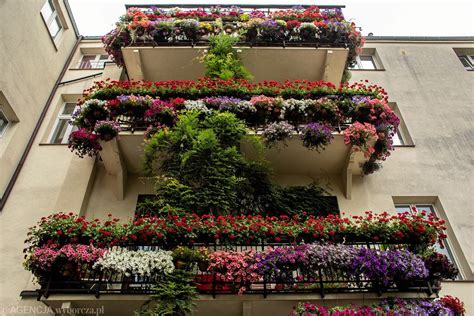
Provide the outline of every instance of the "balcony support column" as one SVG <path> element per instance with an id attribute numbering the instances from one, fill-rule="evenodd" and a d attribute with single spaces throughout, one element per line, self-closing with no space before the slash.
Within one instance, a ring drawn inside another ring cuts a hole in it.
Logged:
<path id="1" fill-rule="evenodd" d="M 130 77 L 130 79 L 135 80 L 142 80 L 144 79 L 143 68 L 142 60 L 140 50 L 138 49 L 134 49 L 133 52 L 132 57 L 133 55 L 132 65 L 130 65 L 127 69 L 129 73 Z"/>
<path id="2" fill-rule="evenodd" d="M 242 316 L 251 316 L 252 314 L 252 310 L 251 308 L 252 306 L 250 301 L 243 301 L 242 304 Z"/>
<path id="3" fill-rule="evenodd" d="M 113 176 L 115 179 L 115 184 L 113 190 L 115 195 L 118 200 L 123 200 L 125 192 L 125 185 L 127 177 L 127 172 L 126 167 L 122 159 L 118 143 L 116 137 L 110 141 L 106 142 L 101 141 L 102 150 L 100 153 L 100 155 L 104 164 L 107 174 Z"/>
<path id="4" fill-rule="evenodd" d="M 350 150 L 345 163 L 341 176 L 342 176 L 343 192 L 346 198 L 346 199 L 350 200 L 351 199 L 352 189 L 352 182 L 353 170 L 355 163 L 355 153 Z"/>

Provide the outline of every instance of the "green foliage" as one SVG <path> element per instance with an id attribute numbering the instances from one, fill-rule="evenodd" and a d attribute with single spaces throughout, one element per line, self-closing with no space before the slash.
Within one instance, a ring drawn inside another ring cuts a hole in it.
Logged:
<path id="1" fill-rule="evenodd" d="M 145 169 L 152 174 L 161 174 L 165 176 L 157 178 L 156 189 L 159 200 L 157 206 L 161 209 L 167 205 L 197 212 L 206 211 L 225 212 L 236 207 L 237 188 L 242 180 L 237 174 L 242 165 L 246 163 L 237 148 L 246 131 L 245 125 L 231 113 L 213 113 L 204 118 L 200 117 L 198 112 L 189 111 L 181 115 L 175 128 L 168 130 L 163 130 L 153 135 L 145 145 Z"/>
<path id="2" fill-rule="evenodd" d="M 221 34 L 209 37 L 209 49 L 202 59 L 206 66 L 206 76 L 212 78 L 218 78 L 226 80 L 231 78 L 238 79 L 251 79 L 252 76 L 242 63 L 238 55 L 237 51 L 233 46 L 238 42 L 238 38 L 222 33 Z"/>
<path id="3" fill-rule="evenodd" d="M 162 281 L 154 288 L 154 293 L 151 297 L 153 302 L 148 303 L 148 308 L 134 314 L 137 316 L 155 316 L 178 315 L 184 315 L 193 311 L 197 307 L 193 300 L 197 299 L 198 295 L 196 288 L 192 283 L 193 277 L 193 273 L 181 270 L 175 270 L 172 274 L 166 275 Z"/>
<path id="4" fill-rule="evenodd" d="M 159 215 L 168 213 L 170 209 L 182 213 L 183 211 L 201 213 L 213 212 L 217 214 L 227 214 L 233 211 L 240 213 L 255 211 L 268 215 L 295 214 L 303 211 L 324 216 L 330 209 L 320 197 L 326 192 L 314 184 L 307 187 L 292 187 L 284 188 L 272 183 L 270 178 L 271 170 L 269 164 L 261 158 L 263 154 L 263 145 L 260 138 L 246 134 L 246 128 L 243 122 L 237 119 L 234 114 L 226 112 L 214 112 L 205 116 L 193 111 L 188 111 L 181 115 L 175 127 L 168 130 L 162 130 L 152 136 L 145 144 L 145 165 L 148 172 L 153 175 L 160 174 L 155 179 L 156 199 L 142 203 L 137 210 L 139 214 Z M 256 153 L 253 160 L 244 158 L 238 148 L 243 139 L 250 143 Z"/>

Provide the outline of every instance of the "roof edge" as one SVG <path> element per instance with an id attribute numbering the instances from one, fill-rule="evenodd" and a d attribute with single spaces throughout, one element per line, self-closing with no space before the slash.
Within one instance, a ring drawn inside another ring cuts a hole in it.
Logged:
<path id="1" fill-rule="evenodd" d="M 367 36 L 365 41 L 421 41 L 474 41 L 474 36 Z"/>

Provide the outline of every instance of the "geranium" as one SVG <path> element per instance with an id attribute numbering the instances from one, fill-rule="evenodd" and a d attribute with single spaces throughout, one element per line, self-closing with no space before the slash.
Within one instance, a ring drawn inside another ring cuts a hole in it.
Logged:
<path id="1" fill-rule="evenodd" d="M 295 132 L 295 128 L 291 124 L 281 121 L 282 122 L 273 123 L 269 124 L 267 128 L 263 131 L 262 135 L 267 146 L 271 146 L 275 145 L 278 141 L 283 141 L 287 138 L 293 133 Z"/>
<path id="2" fill-rule="evenodd" d="M 109 271 L 116 273 L 122 273 L 128 276 L 134 275 L 145 276 L 151 276 L 155 274 L 168 274 L 174 272 L 174 267 L 172 253 L 171 251 L 157 250 L 152 251 L 138 250 L 129 250 L 125 248 L 115 247 L 105 252 L 105 253 L 92 267 L 99 269 Z"/>
<path id="3" fill-rule="evenodd" d="M 217 280 L 227 282 L 234 283 L 239 289 L 239 294 L 243 294 L 251 282 L 258 282 L 260 278 L 255 261 L 255 252 L 252 250 L 242 252 L 228 251 L 219 251 L 209 254 L 209 262 L 208 271 L 215 273 Z"/>
<path id="4" fill-rule="evenodd" d="M 304 146 L 310 149 L 313 149 L 317 151 L 324 150 L 326 146 L 330 143 L 333 138 L 332 131 L 328 126 L 318 123 L 309 123 L 303 127 L 302 132 L 301 138 Z"/>
<path id="5" fill-rule="evenodd" d="M 375 127 L 367 122 L 363 124 L 359 122 L 355 122 L 344 131 L 344 144 L 354 146 L 354 151 L 362 151 L 366 157 L 370 157 L 370 155 L 374 153 L 375 149 L 370 143 L 372 141 L 376 141 L 378 138 Z"/>
<path id="6" fill-rule="evenodd" d="M 456 316 L 460 316 L 465 315 L 466 310 L 465 312 L 464 304 L 459 298 L 448 295 L 447 295 L 440 298 L 440 302 L 445 306 L 449 308 L 453 311 L 454 311 Z"/>
<path id="7" fill-rule="evenodd" d="M 168 215 L 141 217 L 121 224 L 118 219 L 110 218 L 104 222 L 97 219 L 91 221 L 73 214 L 56 213 L 41 219 L 38 224 L 29 230 L 27 242 L 33 247 L 39 247 L 49 242 L 63 245 L 72 242 L 93 243 L 103 246 L 131 242 L 137 244 L 156 244 L 173 243 L 176 237 L 180 243 L 190 243 L 198 238 L 210 241 L 220 240 L 229 243 L 274 242 L 281 236 L 285 236 L 300 240 L 304 237 L 305 241 L 340 239 L 345 236 L 348 241 L 354 238 L 359 241 L 376 241 L 386 243 L 404 243 L 418 247 L 427 247 L 446 238 L 444 221 L 432 215 L 402 213 L 392 216 L 386 212 L 378 214 L 368 212 L 363 216 L 354 216 L 347 218 L 331 215 L 325 217 L 297 216 L 290 217 L 283 215 L 278 217 L 272 216 L 251 215 L 225 216 L 187 214 L 179 215 L 171 211 Z"/>
<path id="8" fill-rule="evenodd" d="M 91 156 L 91 157 L 97 154 L 102 148 L 98 141 L 99 137 L 98 135 L 85 128 L 81 128 L 76 131 L 71 132 L 68 141 L 68 148 L 82 158 L 86 155 Z"/>

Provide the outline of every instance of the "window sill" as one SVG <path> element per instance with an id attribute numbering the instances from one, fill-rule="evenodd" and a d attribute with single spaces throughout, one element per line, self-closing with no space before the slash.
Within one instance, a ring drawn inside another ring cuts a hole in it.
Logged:
<path id="1" fill-rule="evenodd" d="M 39 143 L 39 146 L 66 146 L 69 144 L 64 144 L 50 143 L 46 143 L 42 142 L 44 143 Z"/>
<path id="2" fill-rule="evenodd" d="M 413 148 L 416 146 L 413 144 L 408 144 L 404 145 L 393 145 L 393 147 L 399 147 L 403 148 L 404 147 L 409 148 Z"/>
<path id="3" fill-rule="evenodd" d="M 90 71 L 97 70 L 103 70 L 106 68 L 104 67 L 100 68 L 70 68 L 67 70 L 86 70 Z"/>
<path id="4" fill-rule="evenodd" d="M 354 71 L 365 71 L 374 72 L 383 71 L 387 71 L 384 69 L 349 69 L 347 70 Z"/>

